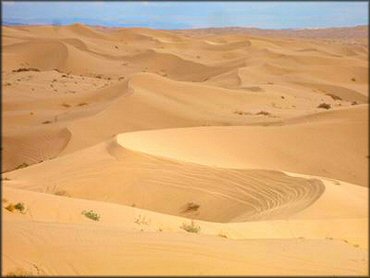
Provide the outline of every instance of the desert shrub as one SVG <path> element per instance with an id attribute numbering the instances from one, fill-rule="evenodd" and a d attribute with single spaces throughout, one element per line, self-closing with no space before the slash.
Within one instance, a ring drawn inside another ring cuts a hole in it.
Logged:
<path id="1" fill-rule="evenodd" d="M 36 68 L 21 68 L 11 71 L 14 72 L 21 72 L 34 71 L 39 72 L 40 70 Z"/>
<path id="2" fill-rule="evenodd" d="M 185 209 L 184 208 L 183 212 L 188 212 L 197 211 L 199 209 L 200 205 L 193 202 L 189 202 L 188 204 L 187 202 Z"/>
<path id="3" fill-rule="evenodd" d="M 139 225 L 148 225 L 148 221 L 149 222 L 146 218 L 145 216 L 140 215 L 135 219 L 135 223 Z"/>
<path id="4" fill-rule="evenodd" d="M 354 78 L 354 77 L 350 80 L 354 82 L 357 80 Z"/>
<path id="5" fill-rule="evenodd" d="M 25 207 L 23 203 L 18 203 L 13 207 L 16 209 L 20 211 L 20 212 L 24 212 L 25 211 Z"/>
<path id="6" fill-rule="evenodd" d="M 201 229 L 200 226 L 196 225 L 193 220 L 192 220 L 190 224 L 185 223 L 184 222 L 180 228 L 188 232 L 193 233 L 199 233 L 200 229 Z"/>
<path id="7" fill-rule="evenodd" d="M 265 116 L 270 115 L 270 113 L 265 111 L 261 111 L 255 114 L 258 115 L 267 115 Z"/>
<path id="8" fill-rule="evenodd" d="M 11 203 L 9 205 L 4 208 L 8 210 L 8 211 L 13 212 L 16 210 L 20 211 L 18 212 L 24 213 L 25 211 L 25 207 L 23 203 L 18 203 L 14 205 L 15 204 Z"/>
<path id="9" fill-rule="evenodd" d="M 72 106 L 69 104 L 63 103 L 62 106 L 68 108 Z"/>
<path id="10" fill-rule="evenodd" d="M 43 124 L 50 124 L 52 122 L 48 120 L 43 122 L 41 123 Z"/>
<path id="11" fill-rule="evenodd" d="M 83 210 L 85 211 L 82 211 L 82 214 L 86 217 L 95 221 L 99 221 L 100 219 L 100 215 L 99 215 L 95 212 L 93 210 L 87 211 Z"/>
<path id="12" fill-rule="evenodd" d="M 16 170 L 24 168 L 30 166 L 25 162 L 21 163 L 23 164 L 18 165 L 15 169 Z"/>
<path id="13" fill-rule="evenodd" d="M 325 94 L 329 96 L 333 99 L 336 100 L 341 100 L 343 99 L 338 96 L 334 94 L 329 93 Z"/>
<path id="14" fill-rule="evenodd" d="M 321 104 L 317 106 L 317 108 L 330 109 L 331 107 L 331 105 L 326 103 L 321 103 Z"/>

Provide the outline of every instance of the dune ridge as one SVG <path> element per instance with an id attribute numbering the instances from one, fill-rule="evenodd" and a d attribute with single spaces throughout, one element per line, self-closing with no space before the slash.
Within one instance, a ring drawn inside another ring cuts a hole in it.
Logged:
<path id="1" fill-rule="evenodd" d="M 348 28 L 313 30 L 264 30 L 232 28 L 172 31 L 141 28 L 107 28 L 75 24 L 67 26 L 2 26 L 3 73 L 2 94 L 3 122 L 2 153 L 3 275 L 331 275 L 368 275 L 368 55 L 367 26 Z"/>

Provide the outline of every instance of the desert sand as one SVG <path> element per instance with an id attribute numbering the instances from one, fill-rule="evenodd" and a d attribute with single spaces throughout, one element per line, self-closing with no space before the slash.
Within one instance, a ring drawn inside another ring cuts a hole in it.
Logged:
<path id="1" fill-rule="evenodd" d="M 2 157 L 3 275 L 368 275 L 368 123 L 368 57 L 367 26 L 291 32 L 234 28 L 167 31 L 142 28 L 104 28 L 76 24 L 67 26 L 2 26 L 2 33 Z"/>

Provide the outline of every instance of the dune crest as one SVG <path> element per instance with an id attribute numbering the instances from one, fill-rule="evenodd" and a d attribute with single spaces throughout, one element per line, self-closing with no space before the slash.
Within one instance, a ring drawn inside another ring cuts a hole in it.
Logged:
<path id="1" fill-rule="evenodd" d="M 75 24 L 67 26 L 2 26 L 3 73 L 2 94 L 3 122 L 2 155 L 3 275 L 16 276 L 49 275 L 360 275 L 368 273 L 368 112 L 368 55 L 367 26 L 313 30 L 268 30 L 233 28 L 168 31 L 143 28 L 111 28 Z"/>

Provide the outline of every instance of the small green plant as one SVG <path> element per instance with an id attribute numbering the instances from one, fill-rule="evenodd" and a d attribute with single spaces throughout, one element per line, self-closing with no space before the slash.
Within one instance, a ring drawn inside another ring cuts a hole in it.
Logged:
<path id="1" fill-rule="evenodd" d="M 99 221 L 100 219 L 100 215 L 99 215 L 95 212 L 93 210 L 87 211 L 83 210 L 85 211 L 82 211 L 82 214 L 86 217 L 95 221 Z"/>
<path id="2" fill-rule="evenodd" d="M 196 225 L 193 220 L 192 220 L 190 224 L 185 223 L 184 222 L 180 228 L 188 232 L 193 233 L 199 233 L 200 229 L 201 229 L 200 226 Z"/>

